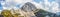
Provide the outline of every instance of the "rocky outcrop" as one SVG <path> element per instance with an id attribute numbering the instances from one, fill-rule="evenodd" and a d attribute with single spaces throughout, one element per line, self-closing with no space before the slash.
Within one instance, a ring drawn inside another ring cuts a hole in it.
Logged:
<path id="1" fill-rule="evenodd" d="M 35 5 L 29 2 L 28 2 L 24 4 L 21 9 L 25 11 L 32 11 L 36 10 L 36 9 Z"/>
<path id="2" fill-rule="evenodd" d="M 36 9 L 35 5 L 29 2 L 26 3 L 21 7 L 21 11 L 22 10 L 26 13 L 24 13 L 26 17 L 36 17 L 33 11 L 37 10 Z"/>
<path id="3" fill-rule="evenodd" d="M 9 16 L 10 15 L 14 16 L 15 17 L 36 17 L 33 11 L 37 10 L 36 9 L 35 5 L 29 2 L 25 3 L 21 8 L 17 9 L 16 8 L 14 9 L 15 8 L 10 9 L 10 11 L 8 12 L 7 10 L 8 14 L 10 12 L 12 14 L 7 15 Z M 7 14 L 4 10 L 3 12 Z M 7 16 L 6 16 L 6 17 L 7 17 Z"/>

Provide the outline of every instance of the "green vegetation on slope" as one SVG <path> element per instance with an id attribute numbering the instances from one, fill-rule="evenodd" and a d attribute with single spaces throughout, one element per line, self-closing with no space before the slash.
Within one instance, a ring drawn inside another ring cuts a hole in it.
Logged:
<path id="1" fill-rule="evenodd" d="M 39 11 L 34 14 L 38 17 L 44 17 L 48 15 L 50 17 L 52 17 L 53 13 L 51 13 L 47 11 L 40 9 L 39 10 Z"/>
<path id="2" fill-rule="evenodd" d="M 17 13 L 12 15 L 11 11 L 9 10 L 4 10 L 1 12 L 1 16 L 2 15 L 5 17 L 18 17 L 18 15 L 21 15 Z M 19 17 L 23 17 L 25 16 L 21 16 Z"/>

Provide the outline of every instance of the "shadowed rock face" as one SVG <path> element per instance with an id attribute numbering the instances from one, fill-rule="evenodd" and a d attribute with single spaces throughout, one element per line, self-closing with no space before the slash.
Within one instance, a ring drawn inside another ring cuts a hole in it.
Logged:
<path id="1" fill-rule="evenodd" d="M 48 17 L 56 17 L 56 14 L 54 13 L 48 12 L 42 9 L 39 9 L 39 11 L 35 13 L 35 16 L 40 17 L 46 17 L 48 14 Z"/>
<path id="2" fill-rule="evenodd" d="M 2 15 L 0 15 L 0 17 L 5 17 Z"/>
<path id="3" fill-rule="evenodd" d="M 25 11 L 34 11 L 36 9 L 35 5 L 31 4 L 33 3 L 28 2 L 24 4 L 21 9 Z"/>

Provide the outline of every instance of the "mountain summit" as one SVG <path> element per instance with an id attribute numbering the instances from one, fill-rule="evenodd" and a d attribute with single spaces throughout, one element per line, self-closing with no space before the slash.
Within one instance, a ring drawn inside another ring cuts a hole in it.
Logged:
<path id="1" fill-rule="evenodd" d="M 29 2 L 25 3 L 21 8 L 22 10 L 27 11 L 34 11 L 36 9 L 35 5 Z"/>

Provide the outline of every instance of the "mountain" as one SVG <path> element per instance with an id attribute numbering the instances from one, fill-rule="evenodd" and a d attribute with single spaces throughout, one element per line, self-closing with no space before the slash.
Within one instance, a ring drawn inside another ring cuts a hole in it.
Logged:
<path id="1" fill-rule="evenodd" d="M 36 9 L 35 5 L 29 2 L 28 2 L 24 4 L 21 9 L 25 11 L 32 11 L 36 10 Z"/>
<path id="2" fill-rule="evenodd" d="M 25 3 L 21 8 L 21 10 L 22 10 L 26 13 L 23 13 L 27 16 L 25 17 L 36 17 L 33 11 L 37 10 L 36 9 L 35 5 L 29 2 Z"/>

